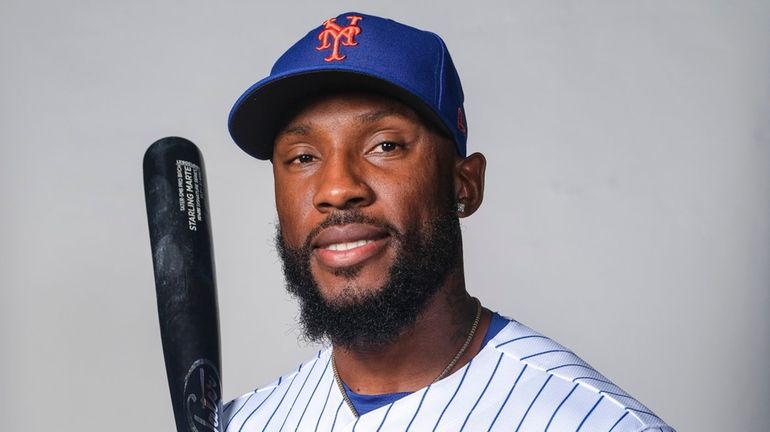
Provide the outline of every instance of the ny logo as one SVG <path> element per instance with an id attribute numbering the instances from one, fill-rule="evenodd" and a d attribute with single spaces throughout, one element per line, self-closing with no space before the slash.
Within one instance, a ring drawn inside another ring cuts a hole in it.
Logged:
<path id="1" fill-rule="evenodd" d="M 355 38 L 361 31 L 357 24 L 363 18 L 359 16 L 348 16 L 349 25 L 343 27 L 336 23 L 336 18 L 331 18 L 324 22 L 324 29 L 318 35 L 318 39 L 320 44 L 316 49 L 320 51 L 331 47 L 332 51 L 330 55 L 323 59 L 328 62 L 343 60 L 346 56 L 340 54 L 340 44 L 347 46 L 353 46 L 357 45 Z"/>

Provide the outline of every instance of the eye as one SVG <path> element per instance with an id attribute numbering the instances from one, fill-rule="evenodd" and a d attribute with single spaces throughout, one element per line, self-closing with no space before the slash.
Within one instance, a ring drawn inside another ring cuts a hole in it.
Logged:
<path id="1" fill-rule="evenodd" d="M 400 144 L 390 141 L 385 141 L 378 144 L 373 150 L 373 152 L 389 153 L 399 149 L 401 146 Z"/>
<path id="2" fill-rule="evenodd" d="M 315 157 L 309 154 L 300 154 L 291 160 L 291 163 L 301 164 L 305 164 L 313 162 L 315 159 Z"/>

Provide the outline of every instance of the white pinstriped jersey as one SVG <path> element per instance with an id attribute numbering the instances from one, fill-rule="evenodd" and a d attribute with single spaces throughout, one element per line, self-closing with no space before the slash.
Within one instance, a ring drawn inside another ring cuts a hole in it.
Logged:
<path id="1" fill-rule="evenodd" d="M 222 419 L 226 432 L 279 431 L 523 431 L 584 431 L 621 432 L 638 431 L 671 432 L 675 431 L 649 410 L 564 347 L 517 322 L 511 321 L 465 366 L 451 375 L 403 398 L 358 417 L 349 410 L 335 381 L 330 363 L 330 349 L 322 350 L 312 359 L 273 383 L 241 397 L 224 406 Z"/>

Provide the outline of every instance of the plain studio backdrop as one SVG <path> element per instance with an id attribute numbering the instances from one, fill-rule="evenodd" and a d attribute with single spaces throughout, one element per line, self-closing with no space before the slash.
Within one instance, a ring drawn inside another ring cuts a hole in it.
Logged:
<path id="1" fill-rule="evenodd" d="M 273 61 L 294 41 L 329 17 L 351 10 L 390 17 L 444 36 L 465 85 L 470 151 L 482 151 L 488 158 L 486 201 L 478 213 L 463 222 L 468 288 L 488 306 L 533 327 L 567 345 L 681 431 L 770 431 L 770 361 L 770 1 L 607 1 L 387 2 L 39 1 L 4 0 L 0 6 L 0 240 L 0 415 L 3 431 L 169 431 L 173 426 L 159 336 L 141 173 L 142 153 L 151 142 L 166 135 L 183 135 L 200 145 L 207 162 L 220 302 L 225 400 L 236 397 L 291 369 L 318 348 L 300 340 L 295 303 L 286 295 L 274 243 L 275 215 L 270 164 L 251 159 L 231 142 L 225 126 L 229 108 L 244 89 L 268 73 Z"/>

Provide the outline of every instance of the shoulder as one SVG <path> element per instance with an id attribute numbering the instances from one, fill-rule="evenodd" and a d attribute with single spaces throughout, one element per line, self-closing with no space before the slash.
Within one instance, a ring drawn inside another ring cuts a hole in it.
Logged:
<path id="1" fill-rule="evenodd" d="M 305 393 L 309 396 L 321 392 L 319 389 L 321 382 L 328 373 L 330 354 L 330 349 L 323 349 L 312 358 L 304 362 L 286 374 L 279 377 L 269 384 L 258 388 L 225 404 L 222 409 L 221 424 L 224 431 L 260 430 L 269 425 L 280 427 L 289 417 L 290 413 L 293 418 L 307 410 L 309 401 L 300 400 Z"/>
<path id="2" fill-rule="evenodd" d="M 497 354 L 499 361 L 518 371 L 517 380 L 521 388 L 519 394 L 530 411 L 537 409 L 552 422 L 569 417 L 573 417 L 583 423 L 583 428 L 590 430 L 607 427 L 615 431 L 639 431 L 648 429 L 666 431 L 674 431 L 667 424 L 650 410 L 567 348 L 534 330 L 509 318 L 509 323 L 484 348 Z"/>

